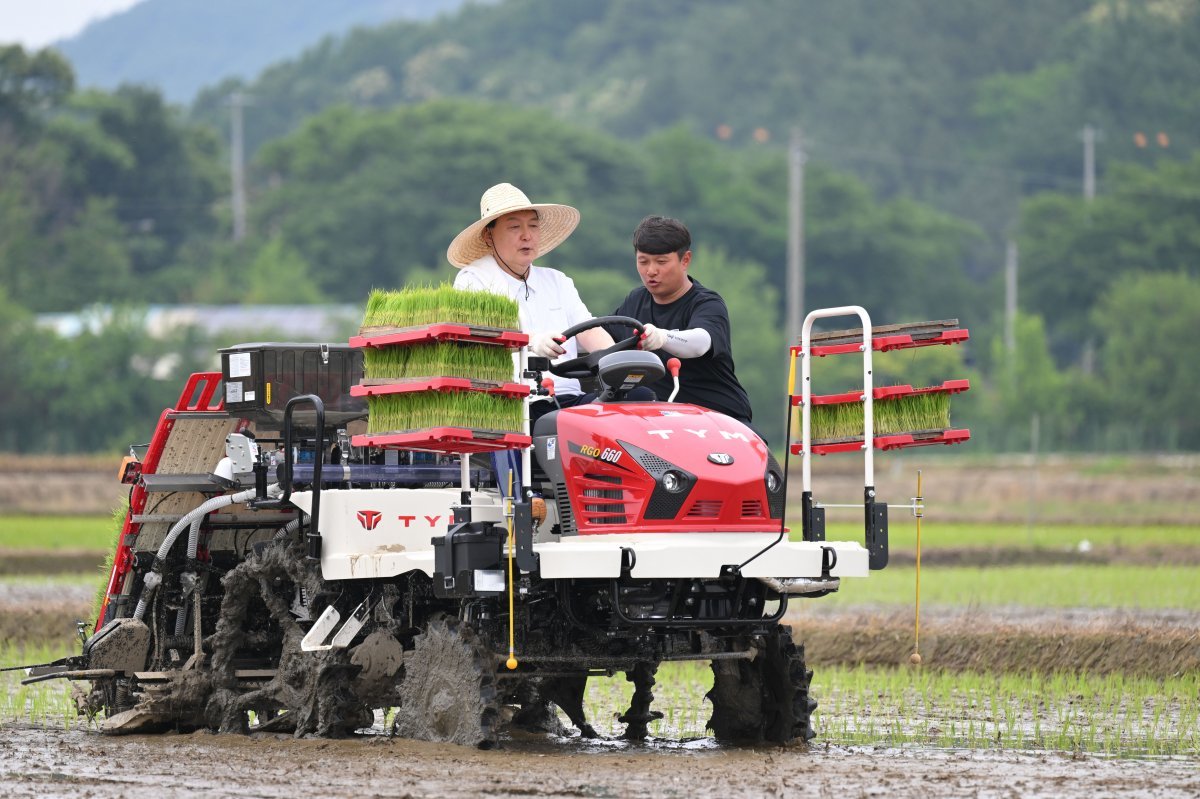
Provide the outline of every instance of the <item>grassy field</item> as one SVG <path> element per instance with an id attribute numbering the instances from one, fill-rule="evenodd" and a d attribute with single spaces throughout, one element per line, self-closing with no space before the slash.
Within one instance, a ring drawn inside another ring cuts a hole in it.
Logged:
<path id="1" fill-rule="evenodd" d="M 1092 546 L 1110 546 L 1128 548 L 1186 546 L 1200 547 L 1200 529 L 1188 526 L 1070 525 L 1036 525 L 1029 527 L 993 523 L 941 524 L 926 518 L 922 528 L 922 550 L 941 547 L 969 548 L 1076 549 L 1084 542 Z M 107 516 L 0 516 L 0 549 L 85 549 L 108 550 L 120 523 Z M 889 533 L 891 546 L 898 549 L 916 549 L 915 519 L 896 512 L 891 520 Z M 859 540 L 863 534 L 861 522 L 831 522 L 827 528 L 827 540 Z M 800 521 L 796 519 L 788 522 L 794 540 L 799 540 Z"/>
<path id="2" fill-rule="evenodd" d="M 108 550 L 112 545 L 120 524 L 110 516 L 0 516 L 0 549 L 37 549 L 48 550 L 71 549 Z"/>
<path id="3" fill-rule="evenodd" d="M 922 525 L 921 542 L 923 551 L 939 548 L 1002 548 L 1076 550 L 1081 546 L 1134 548 L 1183 546 L 1200 547 L 1200 529 L 1186 526 L 1072 525 L 1035 525 L 1031 527 L 993 523 L 945 524 L 925 518 Z M 896 513 L 889 519 L 889 544 L 895 549 L 916 550 L 916 527 L 914 518 Z M 840 522 L 827 525 L 826 538 L 830 540 L 861 540 L 863 536 L 862 521 L 852 523 Z M 793 539 L 799 540 L 800 521 L 790 523 Z"/>
<path id="4" fill-rule="evenodd" d="M 1119 608 L 1200 610 L 1200 569 L 1193 567 L 1098 565 L 1059 565 L 1055 566 L 921 567 L 921 603 L 951 604 L 961 607 L 1010 605 L 1051 608 Z M 914 600 L 915 567 L 890 566 L 863 579 L 846 579 L 840 592 L 818 600 L 824 605 L 912 605 Z"/>

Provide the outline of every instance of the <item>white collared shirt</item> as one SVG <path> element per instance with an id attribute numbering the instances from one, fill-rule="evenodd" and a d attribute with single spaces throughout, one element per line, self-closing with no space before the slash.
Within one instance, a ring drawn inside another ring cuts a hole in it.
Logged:
<path id="1" fill-rule="evenodd" d="M 518 302 L 520 329 L 528 334 L 543 332 L 556 334 L 593 317 L 579 296 L 572 280 L 558 270 L 532 265 L 525 281 L 517 279 L 501 267 L 492 255 L 486 255 L 459 270 L 453 285 L 456 289 L 484 290 L 514 299 Z M 582 393 L 579 381 L 550 375 L 554 381 L 556 395 L 570 395 Z M 554 362 L 567 360 L 578 356 L 576 340 L 572 337 L 562 345 L 566 352 Z"/>

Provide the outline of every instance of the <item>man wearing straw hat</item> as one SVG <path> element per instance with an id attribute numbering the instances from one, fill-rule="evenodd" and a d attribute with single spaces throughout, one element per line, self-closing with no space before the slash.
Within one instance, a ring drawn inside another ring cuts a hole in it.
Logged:
<path id="1" fill-rule="evenodd" d="M 446 253 L 450 263 L 461 270 L 454 281 L 454 288 L 487 291 L 513 298 L 518 303 L 521 330 L 530 334 L 530 352 L 549 359 L 574 358 L 578 355 L 576 340 L 560 341 L 562 331 L 593 317 L 581 299 L 571 279 L 558 270 L 535 265 L 534 260 L 551 251 L 571 234 L 581 218 L 576 208 L 560 204 L 532 203 L 520 189 L 506 182 L 491 187 L 481 196 L 480 219 L 455 236 Z M 594 398 L 594 394 L 583 395 L 579 381 L 551 375 L 559 407 L 569 407 Z M 614 345 L 614 340 L 603 328 L 594 328 L 579 334 L 579 340 L 590 353 Z M 533 421 L 553 408 L 553 403 L 542 401 L 530 407 Z"/>

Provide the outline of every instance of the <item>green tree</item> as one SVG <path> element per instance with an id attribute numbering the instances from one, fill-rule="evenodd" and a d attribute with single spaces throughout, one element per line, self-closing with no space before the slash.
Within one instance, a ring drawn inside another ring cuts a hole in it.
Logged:
<path id="1" fill-rule="evenodd" d="M 638 153 L 608 137 L 570 126 L 542 112 L 457 102 L 436 102 L 382 113 L 336 108 L 315 117 L 301 131 L 264 149 L 256 169 L 268 184 L 257 205 L 254 229 L 276 231 L 310 264 L 324 296 L 330 299 L 360 300 L 374 287 L 402 284 L 411 269 L 424 266 L 443 269 L 450 279 L 444 253 L 452 237 L 478 215 L 479 196 L 488 186 L 505 181 L 518 185 L 537 201 L 560 201 L 579 207 L 584 221 L 568 241 L 551 256 L 548 263 L 574 263 L 585 269 L 626 262 L 628 250 L 617 243 L 626 241 L 639 217 L 630 200 L 645 192 Z"/>
<path id="2" fill-rule="evenodd" d="M 1090 203 L 1076 198 L 1053 194 L 1042 195 L 1023 204 L 1021 219 L 1021 286 L 1023 307 L 1044 317 L 1053 350 L 1063 362 L 1078 359 L 1085 341 L 1104 335 L 1106 327 L 1121 324 L 1120 319 L 1095 317 L 1091 311 L 1114 283 L 1126 275 L 1142 272 L 1181 272 L 1194 276 L 1200 274 L 1200 231 L 1195 222 L 1200 216 L 1200 153 L 1187 162 L 1162 161 L 1152 168 L 1124 164 L 1111 169 L 1105 192 Z"/>
<path id="3" fill-rule="evenodd" d="M 29 53 L 18 45 L 0 45 L 0 134 L 6 129 L 19 134 L 29 134 L 35 129 L 42 114 L 58 106 L 74 88 L 74 76 L 70 64 L 55 51 L 47 49 Z"/>
<path id="4" fill-rule="evenodd" d="M 1112 423 L 1131 432 L 1135 440 L 1128 443 L 1135 447 L 1159 447 L 1193 449 L 1200 447 L 1200 417 L 1196 412 L 1196 399 L 1200 394 L 1200 375 L 1189 355 L 1190 345 L 1200 339 L 1200 280 L 1196 276 L 1177 272 L 1150 274 L 1130 274 L 1115 281 L 1095 308 L 1097 328 L 1106 331 L 1100 354 L 1101 375 L 1107 388 L 1114 415 Z"/>

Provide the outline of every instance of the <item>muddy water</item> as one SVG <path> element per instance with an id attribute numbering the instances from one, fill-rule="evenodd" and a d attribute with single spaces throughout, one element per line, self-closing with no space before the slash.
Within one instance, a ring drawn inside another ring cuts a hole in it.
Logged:
<path id="1" fill-rule="evenodd" d="M 786 796 L 827 797 L 894 796 L 949 797 L 1192 797 L 1200 795 L 1200 769 L 1193 760 L 1114 761 L 1090 757 L 962 752 L 876 750 L 817 747 L 722 749 L 708 741 L 638 746 L 619 744 L 582 745 L 571 741 L 532 740 L 509 742 L 493 752 L 385 738 L 336 741 L 204 734 L 109 738 L 81 729 L 70 731 L 19 726 L 0 729 L 0 797 L 237 797 L 436 797 L 555 796 L 580 797 L 763 797 Z"/>

